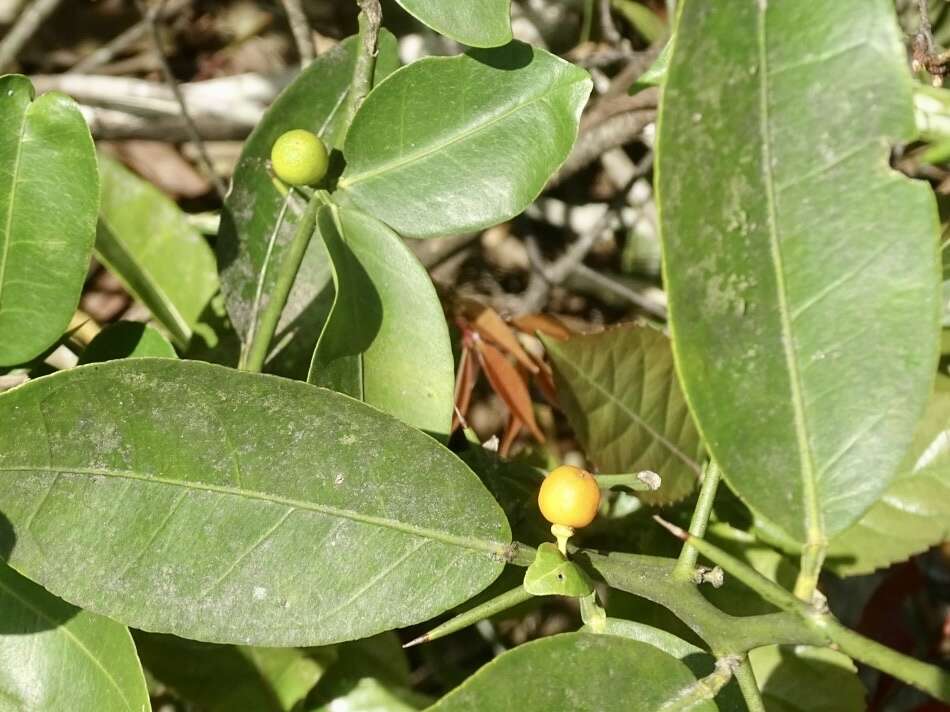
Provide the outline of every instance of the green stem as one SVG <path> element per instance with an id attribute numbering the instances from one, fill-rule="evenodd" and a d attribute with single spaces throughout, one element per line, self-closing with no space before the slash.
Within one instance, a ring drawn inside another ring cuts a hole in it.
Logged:
<path id="1" fill-rule="evenodd" d="M 806 613 L 812 610 L 809 606 L 782 587 L 759 573 L 740 560 L 709 542 L 691 535 L 658 517 L 653 518 L 679 538 L 693 546 L 698 552 L 761 596 L 766 600 L 782 610 L 798 613 Z"/>
<path id="2" fill-rule="evenodd" d="M 818 610 L 752 569 L 748 565 L 708 542 L 690 536 L 672 525 L 663 524 L 681 538 L 686 538 L 702 555 L 720 566 L 727 572 L 779 608 L 797 615 L 811 628 L 852 657 L 922 690 L 944 702 L 950 702 L 950 673 L 930 664 L 922 662 L 891 649 L 844 627 L 831 615 Z"/>
<path id="3" fill-rule="evenodd" d="M 495 597 L 467 611 L 456 616 L 402 646 L 406 648 L 441 638 L 515 606 L 535 597 L 526 591 L 520 584 L 518 587 Z"/>
<path id="4" fill-rule="evenodd" d="M 309 202 L 298 222 L 294 236 L 282 259 L 274 288 L 261 315 L 257 329 L 251 336 L 251 342 L 244 365 L 244 370 L 259 373 L 262 369 L 280 318 L 314 231 L 316 212 L 324 203 L 325 199 L 323 193 L 317 193 Z"/>
<path id="5" fill-rule="evenodd" d="M 737 681 L 749 712 L 767 712 L 747 654 L 745 655 L 737 669 L 733 672 Z"/>
<path id="6" fill-rule="evenodd" d="M 248 334 L 252 341 L 258 330 L 258 323 L 260 315 L 260 308 L 267 276 L 278 234 L 283 226 L 286 214 L 292 198 L 291 190 L 284 193 L 284 199 L 269 238 L 258 280 L 251 312 L 251 319 Z M 244 369 L 247 362 L 249 343 L 243 342 L 239 360 L 239 368 Z"/>
<path id="7" fill-rule="evenodd" d="M 698 680 L 693 684 L 683 690 L 673 699 L 667 701 L 657 712 L 685 712 L 702 707 L 706 707 L 705 702 L 714 699 L 719 692 L 732 678 L 738 663 L 738 657 L 729 657 L 716 660 L 715 671 Z"/>
<path id="8" fill-rule="evenodd" d="M 378 51 L 378 37 L 381 25 L 382 13 L 379 0 L 357 0 L 361 10 L 359 17 L 359 49 L 354 67 L 353 77 L 343 110 L 343 125 L 348 127 L 351 123 L 361 105 L 373 87 L 374 77 Z"/>
<path id="9" fill-rule="evenodd" d="M 821 632 L 844 653 L 857 660 L 888 674 L 909 684 L 945 703 L 950 703 L 950 673 L 938 667 L 910 657 L 859 634 L 842 625 L 830 615 L 819 615 L 813 617 L 811 621 L 813 627 Z"/>
<path id="10" fill-rule="evenodd" d="M 592 23 L 594 11 L 594 0 L 584 0 L 582 24 L 579 44 L 585 44 L 590 41 L 591 35 Z"/>
<path id="11" fill-rule="evenodd" d="M 705 468 L 700 491 L 690 524 L 689 533 L 694 537 L 700 538 L 704 536 L 713 505 L 721 474 L 719 469 L 715 462 L 710 459 Z M 674 569 L 674 577 L 683 580 L 692 580 L 698 556 L 698 552 L 687 540 L 683 545 L 676 565 Z"/>

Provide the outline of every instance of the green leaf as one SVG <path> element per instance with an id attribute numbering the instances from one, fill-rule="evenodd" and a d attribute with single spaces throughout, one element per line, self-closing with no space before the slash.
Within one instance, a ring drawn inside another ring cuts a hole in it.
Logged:
<path id="1" fill-rule="evenodd" d="M 653 10 L 634 0 L 611 0 L 612 5 L 647 42 L 651 44 L 660 40 L 668 33 L 666 24 Z"/>
<path id="2" fill-rule="evenodd" d="M 294 233 L 301 210 L 289 209 L 278 227 L 284 196 L 277 188 L 270 174 L 269 159 L 273 142 L 286 131 L 298 128 L 314 131 L 331 147 L 340 147 L 347 128 L 342 111 L 353 75 L 358 39 L 352 36 L 313 62 L 278 96 L 245 143 L 233 176 L 231 189 L 225 201 L 216 247 L 223 291 L 231 320 L 241 337 L 246 340 L 255 314 L 259 313 L 275 286 L 279 265 Z M 296 377 L 305 377 L 316 340 L 330 307 L 332 290 L 325 250 L 318 240 L 312 240 L 279 323 L 269 370 Z M 398 67 L 396 40 L 384 30 L 380 36 L 379 56 L 376 66 L 376 81 L 380 80 Z"/>
<path id="3" fill-rule="evenodd" d="M 577 135 L 579 116 L 593 85 L 587 72 L 539 49 L 516 42 L 498 50 L 472 50 L 466 55 L 423 59 L 397 71 L 370 94 L 355 117 L 343 150 L 348 164 L 338 185 L 363 210 L 386 222 L 399 233 L 413 237 L 428 237 L 473 231 L 502 222 L 522 212 L 531 203 L 568 154 Z"/>
<path id="4" fill-rule="evenodd" d="M 134 359 L 89 365 L 33 381 L 0 396 L 0 422 L 15 417 L 17 429 L 0 429 L 0 509 L 17 533 L 9 564 L 67 600 L 138 628 L 213 642 L 273 646 L 318 645 L 361 637 L 426 620 L 469 599 L 500 574 L 511 536 L 501 510 L 468 467 L 432 438 L 358 401 L 308 384 L 201 363 L 163 359 Z"/>
<path id="5" fill-rule="evenodd" d="M 950 379 L 939 375 L 936 388 L 926 412 L 918 427 L 913 444 L 896 480 L 889 486 L 884 495 L 853 525 L 836 536 L 830 543 L 826 566 L 837 574 L 845 576 L 865 574 L 904 560 L 950 538 Z"/>
<path id="6" fill-rule="evenodd" d="M 816 6 L 804 23 L 797 3 L 683 3 L 662 101 L 658 146 L 658 190 L 671 327 L 681 381 L 703 438 L 733 490 L 755 511 L 774 522 L 798 542 L 817 544 L 850 526 L 880 497 L 895 474 L 929 394 L 937 354 L 940 301 L 937 216 L 930 186 L 908 180 L 888 167 L 890 143 L 912 139 L 915 130 L 905 52 L 889 0 L 845 0 Z"/>
<path id="7" fill-rule="evenodd" d="M 411 712 L 428 707 L 431 703 L 429 699 L 406 688 L 386 684 L 372 677 L 361 677 L 354 679 L 345 679 L 341 682 L 338 694 L 329 700 L 317 702 L 304 708 L 308 712 Z"/>
<path id="8" fill-rule="evenodd" d="M 402 7 L 420 21 L 440 33 L 467 45 L 475 47 L 494 47 L 506 44 L 512 39 L 512 33 L 510 19 L 510 0 L 468 0 L 463 3 L 440 0 L 397 0 Z"/>
<path id="9" fill-rule="evenodd" d="M 119 321 L 105 327 L 89 344 L 83 351 L 79 359 L 79 365 L 117 359 L 151 357 L 178 358 L 174 348 L 157 330 L 143 323 L 130 321 Z"/>
<path id="10" fill-rule="evenodd" d="M 66 329 L 78 303 L 93 245 L 99 189 L 94 147 L 86 122 L 72 98 L 53 92 L 34 98 L 34 90 L 28 78 L 20 75 L 0 76 L 0 220 L 0 366 L 16 365 L 33 359 L 56 341 Z"/>
<path id="11" fill-rule="evenodd" d="M 862 712 L 866 709 L 865 690 L 857 674 L 857 670 L 848 656 L 830 649 L 805 646 L 783 647 L 773 645 L 759 648 L 750 652 L 749 657 L 756 679 L 761 690 L 766 709 L 770 712 Z"/>
<path id="12" fill-rule="evenodd" d="M 593 590 L 592 583 L 582 569 L 572 562 L 565 559 L 554 543 L 547 542 L 540 544 L 535 559 L 526 571 L 524 579 L 524 589 L 529 593 L 536 596 L 557 595 L 579 598 L 590 594 Z"/>
<path id="13" fill-rule="evenodd" d="M 544 638 L 519 646 L 490 662 L 431 708 L 432 712 L 492 711 L 497 712 L 544 712 L 567 709 L 577 712 L 655 712 L 665 704 L 673 702 L 682 691 L 697 681 L 682 662 L 653 646 L 613 636 L 582 633 L 568 633 Z M 681 712 L 715 712 L 716 705 L 708 701 L 699 705 L 679 708 Z"/>
<path id="14" fill-rule="evenodd" d="M 431 701 L 409 690 L 409 665 L 398 638 L 393 632 L 336 646 L 337 660 L 327 671 L 311 694 L 303 708 L 308 712 L 404 712 L 430 706 Z"/>
<path id="15" fill-rule="evenodd" d="M 21 711 L 30 710 L 53 712 L 60 710 L 127 710 L 137 712 L 150 709 L 145 682 L 132 640 L 126 628 L 106 618 L 74 608 L 0 562 L 0 709 Z"/>
<path id="16" fill-rule="evenodd" d="M 673 37 L 665 44 L 657 57 L 647 70 L 634 82 L 629 91 L 631 95 L 635 94 L 649 87 L 662 85 L 663 81 L 665 80 L 674 43 Z"/>
<path id="17" fill-rule="evenodd" d="M 375 219 L 356 210 L 329 205 L 320 209 L 316 226 L 330 257 L 336 293 L 333 307 L 315 350 L 308 379 L 312 383 L 342 392 L 362 400 L 418 428 L 447 437 L 450 431 L 454 401 L 454 361 L 447 326 L 441 303 L 425 268 L 396 234 Z"/>
<path id="18" fill-rule="evenodd" d="M 662 482 L 659 491 L 639 494 L 640 498 L 651 504 L 664 504 L 683 499 L 693 490 L 698 478 L 703 449 L 676 377 L 669 339 L 661 332 L 649 326 L 625 325 L 594 334 L 574 337 L 567 341 L 543 340 L 555 371 L 555 382 L 562 406 L 574 431 L 588 455 L 601 471 L 612 473 L 652 470 L 660 475 Z"/>
<path id="19" fill-rule="evenodd" d="M 190 223 L 178 206 L 150 183 L 138 177 L 113 160 L 101 154 L 99 161 L 102 183 L 102 200 L 96 246 L 97 256 L 124 285 L 133 296 L 145 305 L 181 348 L 187 347 L 204 311 L 218 288 L 215 257 L 205 239 Z"/>
<path id="20" fill-rule="evenodd" d="M 608 618 L 606 624 L 606 634 L 627 638 L 645 643 L 657 648 L 683 662 L 698 679 L 714 673 L 716 660 L 710 653 L 664 630 L 638 622 L 615 618 Z M 748 712 L 736 682 L 730 682 L 716 695 L 716 701 L 721 712 Z"/>
<path id="21" fill-rule="evenodd" d="M 135 642 L 143 663 L 149 673 L 183 699 L 195 704 L 204 712 L 228 712 L 239 709 L 252 710 L 256 712 L 287 712 L 303 699 L 320 678 L 333 655 L 330 648 L 325 661 L 296 648 L 273 648 L 238 646 L 225 646 L 186 640 L 173 636 L 140 632 L 134 632 Z"/>

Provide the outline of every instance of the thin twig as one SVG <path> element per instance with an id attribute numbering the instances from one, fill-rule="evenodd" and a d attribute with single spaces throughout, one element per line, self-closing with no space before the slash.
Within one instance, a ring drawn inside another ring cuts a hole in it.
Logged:
<path id="1" fill-rule="evenodd" d="M 123 52 L 147 35 L 148 25 L 143 19 L 136 23 L 104 45 L 79 60 L 68 72 L 75 73 L 89 73 L 93 70 L 111 62 L 114 57 Z M 159 19 L 164 19 L 185 8 L 192 0 L 169 0 L 160 12 Z"/>
<path id="2" fill-rule="evenodd" d="M 525 240 L 529 258 L 534 272 L 544 279 L 532 279 L 522 296 L 522 308 L 529 313 L 540 309 L 547 297 L 551 286 L 561 284 L 567 280 L 570 275 L 578 271 L 587 255 L 605 231 L 615 226 L 619 219 L 616 213 L 626 202 L 628 193 L 634 182 L 647 173 L 652 165 L 653 155 L 649 150 L 646 155 L 638 162 L 632 174 L 605 212 L 589 229 L 585 230 L 573 244 L 553 263 L 545 264 L 536 240 L 533 236 L 527 236 Z"/>
<path id="3" fill-rule="evenodd" d="M 161 66 L 167 82 L 173 93 L 179 105 L 182 118 L 186 124 L 190 138 L 197 148 L 199 160 L 208 177 L 212 182 L 219 197 L 223 201 L 226 194 L 225 185 L 214 169 L 201 135 L 190 114 L 183 94 L 163 50 L 157 20 L 164 6 L 164 1 L 150 10 L 145 4 L 144 0 L 137 0 L 137 5 L 149 30 L 155 55 Z"/>
<path id="4" fill-rule="evenodd" d="M 661 320 L 667 320 L 667 310 L 664 304 L 654 300 L 609 277 L 593 269 L 582 263 L 576 266 L 573 271 L 573 276 L 584 279 L 605 289 L 630 302 L 642 310 Z"/>
<path id="5" fill-rule="evenodd" d="M 4 71 L 34 34 L 43 21 L 55 11 L 61 0 L 35 0 L 24 9 L 11 29 L 0 43 L 0 74 Z"/>
<path id="6" fill-rule="evenodd" d="M 600 0 L 600 22 L 603 35 L 606 40 L 613 44 L 621 43 L 622 37 L 613 20 L 611 9 L 611 0 Z"/>
<path id="7" fill-rule="evenodd" d="M 312 33 L 305 13 L 301 4 L 300 0 L 281 0 L 287 16 L 288 20 L 300 57 L 302 67 L 306 67 L 316 56 Z"/>
<path id="8" fill-rule="evenodd" d="M 656 112 L 652 110 L 626 112 L 609 119 L 581 134 L 570 155 L 556 175 L 549 181 L 548 188 L 558 185 L 593 162 L 608 150 L 624 145 L 639 136 L 645 127 L 654 122 L 656 118 Z"/>
<path id="9" fill-rule="evenodd" d="M 366 97 L 373 87 L 378 47 L 378 37 L 382 19 L 382 12 L 379 0 L 357 0 L 361 10 L 359 17 L 359 29 L 360 47 L 354 68 L 354 74 L 344 107 L 344 125 L 349 126 Z"/>
<path id="10" fill-rule="evenodd" d="M 931 53 L 934 52 L 935 44 L 932 31 L 932 26 L 929 17 L 929 0 L 918 0 L 919 22 L 919 33 L 925 38 L 927 46 L 927 51 Z"/>

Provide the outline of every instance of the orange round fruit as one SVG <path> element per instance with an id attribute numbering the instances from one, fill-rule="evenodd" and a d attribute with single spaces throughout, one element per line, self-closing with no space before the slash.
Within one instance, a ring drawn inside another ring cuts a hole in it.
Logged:
<path id="1" fill-rule="evenodd" d="M 576 467 L 564 465 L 556 468 L 547 475 L 540 489 L 538 500 L 539 507 L 544 517 L 551 523 L 577 528 L 587 526 L 597 514 L 601 496 L 600 490 L 595 478 L 590 472 Z"/>

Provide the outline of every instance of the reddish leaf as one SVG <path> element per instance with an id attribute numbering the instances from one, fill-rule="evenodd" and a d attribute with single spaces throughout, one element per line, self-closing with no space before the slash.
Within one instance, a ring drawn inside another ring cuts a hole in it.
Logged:
<path id="1" fill-rule="evenodd" d="M 502 352 L 487 342 L 481 340 L 476 342 L 480 364 L 486 374 L 493 389 L 504 401 L 512 413 L 520 419 L 538 441 L 543 443 L 545 439 L 535 420 L 532 403 L 526 382 L 513 364 L 509 362 Z"/>
<path id="2" fill-rule="evenodd" d="M 470 347 L 464 344 L 461 353 L 456 381 L 454 401 L 455 405 L 452 422 L 451 430 L 453 433 L 467 415 L 478 373 L 478 364 L 473 355 Z"/>
<path id="3" fill-rule="evenodd" d="M 545 399 L 554 407 L 560 408 L 558 397 L 553 375 L 553 371 L 550 365 L 539 359 L 535 359 L 539 369 L 535 375 L 534 380 Z"/>
<path id="4" fill-rule="evenodd" d="M 531 358 L 524 350 L 514 333 L 495 310 L 487 306 L 471 300 L 462 300 L 460 304 L 463 316 L 468 320 L 470 328 L 474 330 L 484 339 L 494 343 L 512 355 L 526 368 L 533 373 L 538 370 Z"/>
<path id="5" fill-rule="evenodd" d="M 574 334 L 570 329 L 554 316 L 542 314 L 527 314 L 512 319 L 512 324 L 517 328 L 525 333 L 534 334 L 538 332 L 559 340 L 568 340 Z"/>
<path id="6" fill-rule="evenodd" d="M 499 455 L 504 458 L 508 457 L 511 447 L 518 435 L 521 431 L 523 426 L 522 422 L 513 414 L 509 414 L 508 420 L 501 441 L 499 448 Z"/>

